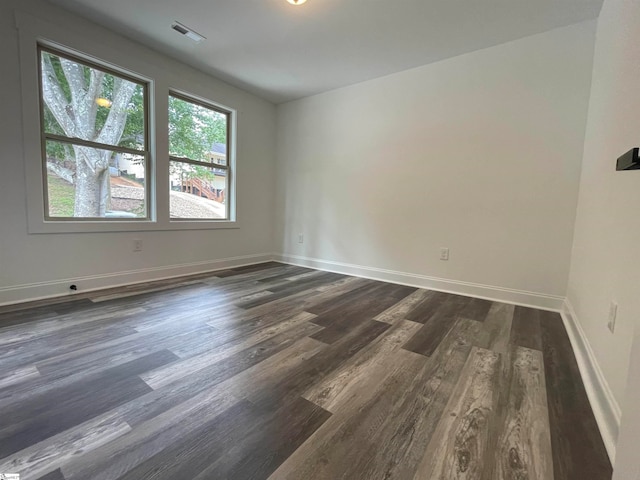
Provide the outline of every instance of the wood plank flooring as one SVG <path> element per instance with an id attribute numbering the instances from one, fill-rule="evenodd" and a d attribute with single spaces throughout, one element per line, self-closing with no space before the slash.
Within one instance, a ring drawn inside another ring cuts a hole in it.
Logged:
<path id="1" fill-rule="evenodd" d="M 38 302 L 24 308 L 0 307 L 0 473 L 20 473 L 22 480 L 260 479 L 577 480 L 610 480 L 611 467 L 582 383 L 569 340 L 559 314 L 274 263 L 266 263 L 168 281 L 156 282 L 78 296 L 74 301 Z"/>

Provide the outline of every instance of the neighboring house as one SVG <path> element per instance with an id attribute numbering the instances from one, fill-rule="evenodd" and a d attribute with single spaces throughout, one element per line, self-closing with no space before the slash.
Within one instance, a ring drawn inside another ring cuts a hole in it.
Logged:
<path id="1" fill-rule="evenodd" d="M 227 148 L 226 144 L 222 143 L 213 143 L 211 147 L 211 151 L 207 154 L 207 158 L 211 160 L 214 163 L 222 165 L 226 165 L 227 161 L 227 151 L 226 153 Z"/>
<path id="2" fill-rule="evenodd" d="M 215 177 L 212 179 L 203 179 L 195 177 L 189 178 L 184 178 L 178 173 L 171 174 L 170 179 L 171 189 L 175 191 L 180 191 L 190 193 L 213 200 L 224 203 L 226 190 L 226 171 L 221 169 L 215 169 Z M 134 175 L 136 180 L 143 182 L 145 175 L 144 165 L 139 162 L 135 157 L 126 154 L 116 155 L 114 164 L 110 169 L 112 176 L 128 175 L 129 176 Z M 213 143 L 209 151 L 206 155 L 206 159 L 215 165 L 226 165 L 227 161 L 226 144 L 222 143 Z"/>
<path id="3" fill-rule="evenodd" d="M 145 168 L 143 163 L 138 159 L 141 158 L 126 154 L 120 154 L 115 157 L 114 167 L 110 167 L 111 175 L 120 176 L 121 174 L 134 175 L 136 180 L 143 181 L 145 177 Z"/>
<path id="4" fill-rule="evenodd" d="M 227 180 L 226 175 L 226 171 L 221 169 L 214 169 L 214 179 L 203 179 L 196 177 L 184 179 L 180 174 L 174 173 L 170 175 L 170 182 L 172 190 L 190 193 L 216 201 L 221 203 L 225 202 Z M 206 159 L 214 165 L 227 165 L 227 151 L 226 144 L 222 143 L 213 143 L 209 151 L 206 155 Z"/>

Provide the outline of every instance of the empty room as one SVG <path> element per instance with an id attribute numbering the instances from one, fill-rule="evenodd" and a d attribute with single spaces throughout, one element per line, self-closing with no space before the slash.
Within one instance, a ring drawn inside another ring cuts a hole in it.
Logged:
<path id="1" fill-rule="evenodd" d="M 640 248 L 640 3 L 636 0 L 395 0 L 0 0 L 0 480 L 242 480 L 249 479 L 330 480 L 640 480 Z"/>

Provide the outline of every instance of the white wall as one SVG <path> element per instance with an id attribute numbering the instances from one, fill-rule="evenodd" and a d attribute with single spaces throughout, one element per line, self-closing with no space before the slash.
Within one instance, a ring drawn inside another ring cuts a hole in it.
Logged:
<path id="1" fill-rule="evenodd" d="M 592 65 L 595 23 L 589 21 L 278 106 L 278 179 L 279 245 L 286 258 L 305 263 L 311 258 L 499 287 L 474 291 L 509 299 L 513 289 L 553 296 L 561 301 L 566 292 Z M 450 247 L 451 261 L 439 261 L 439 247 Z M 298 233 L 305 233 L 305 243 L 298 244 Z M 465 285 L 452 283 L 453 290 Z"/>
<path id="2" fill-rule="evenodd" d="M 640 3 L 636 0 L 605 0 L 598 23 L 590 102 L 584 150 L 584 156 L 568 290 L 568 298 L 584 331 L 606 380 L 617 402 L 621 403 L 624 396 L 634 324 L 639 322 L 640 306 L 639 282 L 640 278 L 640 171 L 615 172 L 616 159 L 631 148 L 640 146 L 640 45 L 637 34 L 640 23 Z M 619 303 L 615 334 L 611 334 L 606 327 L 610 300 Z"/>
<path id="3" fill-rule="evenodd" d="M 54 7 L 40 0 L 3 0 L 0 4 L 0 110 L 0 303 L 68 292 L 68 282 L 59 280 L 89 277 L 78 282 L 81 289 L 108 285 L 115 282 L 142 280 L 215 265 L 211 263 L 179 269 L 162 269 L 164 267 L 212 261 L 231 257 L 267 254 L 273 251 L 273 223 L 275 148 L 275 106 L 160 54 Z M 111 48 L 115 55 L 126 55 L 128 60 L 135 59 L 156 69 L 163 82 L 172 82 L 179 74 L 181 83 L 212 100 L 236 109 L 238 113 L 237 179 L 238 183 L 237 209 L 241 228 L 224 230 L 166 231 L 127 233 L 47 234 L 28 234 L 24 185 L 21 90 L 17 33 L 13 12 L 14 8 L 44 19 L 62 28 L 71 29 L 88 38 L 99 39 L 104 48 Z M 140 253 L 132 253 L 133 238 L 143 239 L 144 250 Z M 130 275 L 115 275 L 127 271 L 136 271 Z"/>

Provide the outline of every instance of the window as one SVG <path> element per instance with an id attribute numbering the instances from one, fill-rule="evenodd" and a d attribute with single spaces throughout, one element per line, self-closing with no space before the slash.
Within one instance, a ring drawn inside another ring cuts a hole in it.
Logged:
<path id="1" fill-rule="evenodd" d="M 92 37 L 16 12 L 19 42 L 26 199 L 28 231 L 33 234 L 61 233 L 236 229 L 240 227 L 236 200 L 236 110 L 219 102 L 236 102 L 236 94 L 219 88 L 203 74 L 185 75 L 183 70 L 148 58 L 136 51 L 116 48 L 99 37 Z"/>
<path id="2" fill-rule="evenodd" d="M 202 220 L 229 219 L 228 201 L 230 181 L 229 145 L 231 112 L 172 92 L 169 98 L 169 145 L 170 163 L 169 167 L 170 181 L 170 219 L 175 220 L 187 219 Z"/>
<path id="3" fill-rule="evenodd" d="M 147 111 L 148 85 L 136 79 L 40 45 L 38 50 L 40 63 L 40 98 L 44 191 L 44 215 L 46 220 L 147 220 L 149 216 L 148 192 L 149 150 Z"/>

